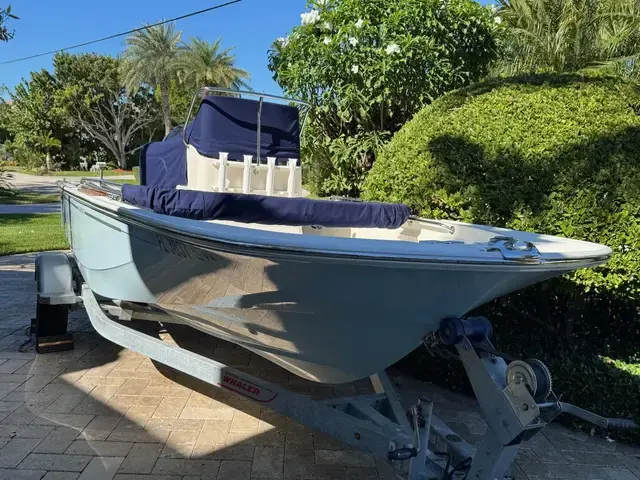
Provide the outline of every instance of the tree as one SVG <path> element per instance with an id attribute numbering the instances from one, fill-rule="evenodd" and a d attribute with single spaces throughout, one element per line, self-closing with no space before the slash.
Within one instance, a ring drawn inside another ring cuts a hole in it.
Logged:
<path id="1" fill-rule="evenodd" d="M 138 92 L 135 96 L 129 96 L 124 90 L 117 94 L 113 94 L 102 102 L 78 114 L 77 119 L 84 130 L 92 137 L 99 141 L 113 154 L 121 168 L 126 169 L 128 156 L 140 147 L 134 143 L 137 134 L 143 131 L 154 123 L 157 117 L 157 111 L 152 97 Z"/>
<path id="2" fill-rule="evenodd" d="M 31 73 L 30 78 L 24 80 L 9 93 L 11 114 L 8 116 L 7 129 L 14 143 L 16 159 L 21 165 L 40 166 L 46 153 L 42 148 L 41 139 L 49 134 L 61 142 L 57 158 L 68 167 L 72 167 L 78 163 L 81 157 L 92 156 L 106 159 L 106 151 L 82 130 L 75 120 L 76 111 L 96 102 L 107 92 L 112 90 L 119 91 L 120 86 L 117 77 L 117 60 L 109 57 L 90 54 L 75 55 L 60 53 L 54 56 L 53 62 L 54 68 L 52 73 L 46 70 Z"/>
<path id="3" fill-rule="evenodd" d="M 90 156 L 106 158 L 113 155 L 118 165 L 124 168 L 128 164 L 130 154 L 154 137 L 161 116 L 155 98 L 148 88 L 141 86 L 131 93 L 124 91 L 124 86 L 119 74 L 121 60 L 109 56 L 94 54 L 71 55 L 58 53 L 54 59 L 55 75 L 59 87 L 58 100 L 68 114 L 72 123 L 79 133 L 78 137 L 84 137 L 83 145 L 85 148 L 82 156 Z M 101 135 L 93 135 L 97 130 Z M 111 131 L 105 128 L 110 125 Z M 110 140 L 106 143 L 105 136 Z"/>
<path id="4" fill-rule="evenodd" d="M 76 133 L 73 140 L 77 147 L 74 153 L 74 163 L 82 157 L 105 161 L 113 157 L 113 153 L 100 139 L 90 135 L 82 125 L 81 119 L 91 123 L 93 111 L 102 110 L 108 116 L 109 104 L 113 97 L 119 95 L 123 88 L 118 72 L 121 60 L 110 56 L 95 54 L 83 54 L 77 55 L 62 53 L 54 57 L 54 73 L 58 89 L 56 93 L 56 103 L 65 112 L 65 116 Z M 140 94 L 150 96 L 145 88 L 139 90 Z M 117 156 L 113 159 L 121 163 Z M 157 126 L 153 124 L 152 131 Z M 145 136 L 150 132 L 144 131 Z"/>
<path id="5" fill-rule="evenodd" d="M 183 124 L 187 116 L 195 91 L 202 86 L 218 86 L 233 89 L 249 88 L 246 82 L 251 78 L 249 73 L 234 66 L 234 57 L 228 53 L 231 49 L 219 52 L 220 39 L 212 44 L 199 39 L 192 39 L 190 44 L 183 45 L 177 63 L 178 74 L 171 82 L 169 91 L 172 119 L 175 124 Z M 156 97 L 160 101 L 160 95 L 156 91 Z"/>
<path id="6" fill-rule="evenodd" d="M 640 52 L 640 7 L 636 0 L 501 0 L 498 14 L 506 28 L 505 58 L 498 63 L 497 72 L 512 74 L 524 72 L 574 72 L 587 68 L 604 68 L 637 74 L 635 64 Z"/>
<path id="7" fill-rule="evenodd" d="M 118 59 L 107 55 L 93 54 L 81 54 L 57 53 L 54 57 L 53 61 L 56 84 L 60 91 L 59 100 L 63 107 L 81 104 L 88 107 L 97 103 L 114 92 L 119 92 L 122 86 L 118 70 L 121 63 Z"/>
<path id="8" fill-rule="evenodd" d="M 45 154 L 45 167 L 47 171 L 51 171 L 53 167 L 51 154 L 52 150 L 57 149 L 61 147 L 61 143 L 59 139 L 53 137 L 51 132 L 46 132 L 46 133 L 35 138 L 35 143 Z"/>
<path id="9" fill-rule="evenodd" d="M 365 175 L 375 160 L 375 152 L 421 107 L 448 91 L 466 85 L 483 77 L 498 52 L 494 34 L 497 27 L 491 11 L 471 0 L 367 0 L 314 0 L 309 3 L 312 10 L 302 15 L 302 25 L 295 27 L 288 37 L 277 40 L 269 54 L 269 67 L 277 81 L 287 95 L 307 100 L 315 105 L 305 128 L 303 154 L 312 174 L 307 180 L 322 194 L 358 195 Z"/>
<path id="10" fill-rule="evenodd" d="M 177 77 L 171 81 L 169 92 L 172 118 L 174 124 L 179 125 L 184 124 L 188 112 L 195 92 L 198 87 L 195 85 L 187 85 L 179 81 Z M 156 98 L 160 101 L 159 95 L 156 94 Z"/>
<path id="11" fill-rule="evenodd" d="M 3 144 L 7 141 L 11 140 L 12 136 L 8 128 L 9 123 L 10 121 L 11 109 L 10 105 L 1 98 L 0 99 L 0 144 Z"/>
<path id="12" fill-rule="evenodd" d="M 38 72 L 31 72 L 30 78 L 22 81 L 13 91 L 8 91 L 9 99 L 9 114 L 5 117 L 7 121 L 5 127 L 13 144 L 16 160 L 22 164 L 40 166 L 42 162 L 42 155 L 47 153 L 41 149 L 40 139 L 48 134 L 59 140 L 64 148 L 71 143 L 65 140 L 73 138 L 73 133 L 63 112 L 56 104 L 56 94 L 57 88 L 54 76 L 45 69 Z"/>
<path id="13" fill-rule="evenodd" d="M 122 86 L 118 76 L 119 59 L 110 56 L 95 54 L 77 54 L 59 53 L 54 56 L 54 76 L 56 84 L 55 101 L 56 107 L 61 111 L 73 135 L 64 138 L 64 150 L 61 155 L 68 167 L 76 166 L 81 158 L 92 158 L 96 160 L 107 160 L 111 153 L 99 141 L 88 135 L 77 119 L 79 115 L 88 118 L 88 110 L 102 103 L 107 98 L 121 90 Z"/>
<path id="14" fill-rule="evenodd" d="M 0 8 L 0 41 L 7 41 L 13 38 L 14 34 L 14 31 L 7 28 L 5 24 L 8 19 L 18 19 L 20 18 L 11 13 L 11 5 L 9 5 L 5 8 Z"/>
<path id="15" fill-rule="evenodd" d="M 218 38 L 215 42 L 210 43 L 197 37 L 190 39 L 190 43 L 184 45 L 178 58 L 176 66 L 179 78 L 182 84 L 198 87 L 211 86 L 217 86 L 237 90 L 241 88 L 247 88 L 250 75 L 246 70 L 235 67 L 235 56 L 230 53 L 233 47 L 221 50 L 220 46 L 222 39 Z"/>
<path id="16" fill-rule="evenodd" d="M 76 166 L 82 157 L 106 161 L 112 156 L 112 152 L 101 140 L 90 135 L 79 120 L 91 122 L 96 111 L 101 110 L 108 118 L 111 100 L 122 93 L 123 86 L 118 74 L 120 60 L 109 56 L 93 54 L 78 54 L 57 53 L 53 60 L 53 73 L 46 71 L 32 72 L 30 78 L 17 86 L 9 95 L 11 102 L 0 106 L 0 142 L 5 137 L 11 140 L 15 159 L 23 165 L 41 166 L 44 151 L 40 139 L 48 134 L 59 140 L 61 145 L 56 156 L 59 161 L 69 167 Z M 135 97 L 135 104 L 141 106 L 146 103 L 153 105 L 150 109 L 155 115 L 153 124 L 147 124 L 129 140 L 128 152 L 133 150 L 149 139 L 157 129 L 157 123 L 161 117 L 154 98 L 146 87 L 140 87 L 135 95 L 126 96 L 127 100 Z M 122 157 L 116 156 L 117 162 L 124 163 Z"/>
<path id="17" fill-rule="evenodd" d="M 143 84 L 160 90 L 163 118 L 166 135 L 172 128 L 169 92 L 171 80 L 176 71 L 176 59 L 178 55 L 181 38 L 181 32 L 176 32 L 174 23 L 169 23 L 156 26 L 150 26 L 127 37 L 126 42 L 127 47 L 122 56 L 123 62 L 120 70 L 125 85 L 129 91 L 136 92 Z"/>
<path id="18" fill-rule="evenodd" d="M 0 162 L 12 161 L 14 157 L 15 149 L 16 148 L 14 144 L 11 140 L 5 140 L 1 146 L 0 144 Z"/>

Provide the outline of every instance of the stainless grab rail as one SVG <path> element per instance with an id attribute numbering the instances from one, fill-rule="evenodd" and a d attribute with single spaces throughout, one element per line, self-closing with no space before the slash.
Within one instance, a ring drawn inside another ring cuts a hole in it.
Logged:
<path id="1" fill-rule="evenodd" d="M 94 188 L 99 188 L 103 189 L 107 193 L 122 193 L 122 184 L 115 182 L 107 180 L 101 179 L 100 180 L 89 178 L 81 178 L 81 184 L 86 185 L 90 185 Z"/>
<path id="2" fill-rule="evenodd" d="M 112 198 L 121 199 L 122 197 L 122 184 L 98 178 L 84 177 L 80 179 L 80 185 L 106 194 Z M 57 182 L 57 186 L 62 190 L 66 187 L 77 188 L 79 183 L 71 182 L 66 179 Z"/>
<path id="3" fill-rule="evenodd" d="M 227 94 L 235 96 L 251 96 L 259 98 L 259 105 L 257 121 L 257 141 L 256 150 L 257 148 L 256 162 L 260 164 L 260 149 L 261 123 L 262 105 L 265 98 L 287 102 L 302 106 L 300 110 L 302 114 L 300 129 L 302 132 L 307 117 L 312 104 L 304 101 L 270 94 L 231 89 L 219 87 L 213 87 L 205 86 L 197 90 L 194 94 L 185 121 L 182 133 L 183 142 L 185 146 L 189 145 L 187 138 L 187 130 L 195 105 L 196 100 L 200 97 L 203 98 L 209 93 L 220 94 Z"/>
<path id="4" fill-rule="evenodd" d="M 452 235 L 455 233 L 455 227 L 439 221 L 430 219 L 427 219 L 415 216 L 410 216 L 408 220 L 412 220 L 427 224 L 430 226 L 441 229 Z"/>

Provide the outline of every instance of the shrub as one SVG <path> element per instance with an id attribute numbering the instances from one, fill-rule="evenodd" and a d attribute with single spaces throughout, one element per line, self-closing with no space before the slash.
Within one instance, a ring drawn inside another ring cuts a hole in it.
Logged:
<path id="1" fill-rule="evenodd" d="M 640 147 L 640 116 L 635 112 L 640 103 L 640 92 L 632 85 L 616 79 L 591 77 L 535 77 L 493 81 L 452 93 L 423 110 L 397 134 L 381 154 L 365 184 L 364 198 L 404 202 L 421 215 L 531 230 L 603 243 L 617 251 L 604 268 L 579 272 L 573 277 L 587 289 L 606 289 L 636 296 L 640 289 L 640 224 L 637 217 L 640 207 L 640 165 L 637 152 Z"/>
<path id="2" fill-rule="evenodd" d="M 7 196 L 12 194 L 11 185 L 12 174 L 6 170 L 4 162 L 0 162 L 0 195 L 4 195 Z"/>
<path id="3" fill-rule="evenodd" d="M 611 260 L 601 268 L 578 271 L 492 303 L 481 310 L 495 322 L 499 348 L 548 361 L 554 368 L 559 389 L 566 399 L 619 417 L 632 413 L 640 419 L 638 377 L 617 367 L 622 364 L 640 364 L 640 322 L 637 317 L 640 288 L 640 161 L 640 93 L 632 83 L 606 77 L 566 75 L 500 79 L 489 81 L 448 94 L 420 112 L 382 150 L 364 185 L 365 199 L 404 202 L 420 215 L 527 230 L 603 243 L 615 249 Z"/>
<path id="4" fill-rule="evenodd" d="M 138 183 L 140 182 L 140 167 L 138 166 L 136 166 L 132 168 L 133 174 L 135 178 Z"/>
<path id="5" fill-rule="evenodd" d="M 494 33 L 497 28 L 492 11 L 471 0 L 395 0 L 312 0 L 308 4 L 312 11 L 302 15 L 302 25 L 294 28 L 288 37 L 277 40 L 269 54 L 269 68 L 286 94 L 314 103 L 304 136 L 304 160 L 311 170 L 310 180 L 319 194 L 358 194 L 366 173 L 375 160 L 375 153 L 382 144 L 424 105 L 446 92 L 482 78 L 496 54 Z"/>

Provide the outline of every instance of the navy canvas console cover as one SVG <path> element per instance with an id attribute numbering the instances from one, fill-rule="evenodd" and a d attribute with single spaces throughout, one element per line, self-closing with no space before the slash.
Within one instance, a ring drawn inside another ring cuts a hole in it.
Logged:
<path id="1" fill-rule="evenodd" d="M 196 148 L 201 155 L 218 157 L 219 152 L 227 152 L 230 160 L 242 161 L 244 154 L 256 156 L 257 151 L 258 114 L 260 107 L 259 101 L 251 99 L 223 96 L 208 96 L 203 99 L 199 110 L 187 135 L 188 143 Z M 298 107 L 263 101 L 261 109 L 260 159 L 264 160 L 268 157 L 279 159 L 300 158 L 300 125 Z"/>
<path id="2" fill-rule="evenodd" d="M 309 226 L 318 225 L 330 227 L 398 228 L 408 220 L 410 213 L 407 205 L 368 202 L 318 200 L 303 198 L 290 198 L 232 193 L 221 193 L 186 190 L 180 190 L 158 186 L 151 187 L 147 186 L 123 185 L 122 192 L 123 199 L 130 204 L 151 209 L 156 213 L 198 220 L 224 220 L 248 223 L 297 226 Z"/>
<path id="3" fill-rule="evenodd" d="M 186 148 L 180 135 L 161 142 L 154 142 L 147 144 L 142 148 L 140 158 L 140 183 L 143 185 L 159 185 L 167 187 L 174 188 L 178 185 L 187 185 L 186 160 Z"/>
<path id="4" fill-rule="evenodd" d="M 217 96 L 207 96 L 202 101 L 198 112 L 187 128 L 187 140 L 201 155 L 218 158 L 220 152 L 227 152 L 230 160 L 243 161 L 243 155 L 253 155 L 254 161 L 257 153 L 257 140 L 259 101 L 235 97 Z M 187 185 L 186 147 L 183 143 L 182 129 L 175 127 L 163 141 L 149 143 L 141 150 L 140 163 L 141 185 L 158 186 L 174 188 L 178 185 Z M 262 105 L 261 115 L 260 158 L 264 162 L 267 157 L 276 157 L 276 164 L 285 164 L 289 158 L 300 159 L 300 129 L 299 112 L 296 107 L 264 101 Z"/>

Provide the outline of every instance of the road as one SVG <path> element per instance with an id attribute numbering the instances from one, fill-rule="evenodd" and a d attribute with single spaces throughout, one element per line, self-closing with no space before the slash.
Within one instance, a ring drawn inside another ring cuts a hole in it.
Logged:
<path id="1" fill-rule="evenodd" d="M 60 203 L 48 203 L 46 204 L 0 204 L 0 214 L 31 214 L 54 213 L 60 212 Z"/>
<path id="2" fill-rule="evenodd" d="M 80 177 L 75 176 L 71 177 L 49 176 L 44 176 L 32 175 L 16 172 L 11 172 L 10 183 L 13 189 L 36 193 L 53 194 L 58 192 L 57 182 L 65 179 L 78 181 Z M 22 205 L 14 204 L 0 204 L 0 214 L 29 214 L 56 213 L 60 211 L 60 207 L 59 203 L 50 203 L 48 204 L 26 204 Z M 105 176 L 104 179 L 108 180 L 119 179 L 123 180 L 128 179 L 134 179 L 134 175 L 122 175 L 120 176 Z"/>
<path id="3" fill-rule="evenodd" d="M 79 180 L 80 177 L 74 176 L 69 177 L 53 176 L 44 176 L 32 175 L 16 172 L 11 172 L 11 176 L 10 183 L 13 188 L 25 191 L 50 194 L 58 192 L 57 183 L 58 182 L 65 179 L 72 180 Z M 106 176 L 103 178 L 107 180 L 120 179 L 134 179 L 134 175 L 122 175 L 120 176 Z"/>

